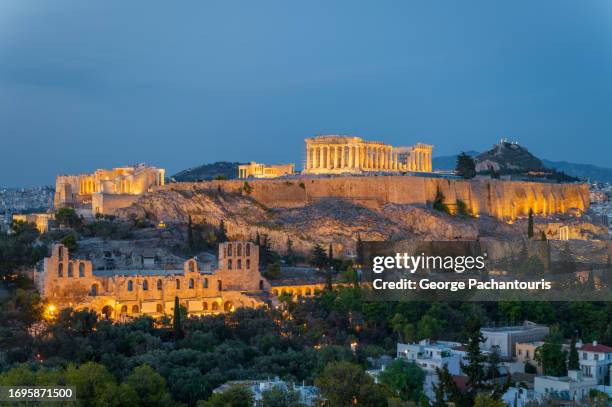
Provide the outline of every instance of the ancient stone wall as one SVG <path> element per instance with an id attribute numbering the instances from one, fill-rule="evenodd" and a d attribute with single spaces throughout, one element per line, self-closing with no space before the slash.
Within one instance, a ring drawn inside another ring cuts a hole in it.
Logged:
<path id="1" fill-rule="evenodd" d="M 387 203 L 418 205 L 429 205 L 434 201 L 438 189 L 444 195 L 446 204 L 453 210 L 460 199 L 474 215 L 489 215 L 505 221 L 527 216 L 530 209 L 537 215 L 545 215 L 566 213 L 572 210 L 584 211 L 590 205 L 588 184 L 558 184 L 485 179 L 462 180 L 415 176 L 357 176 L 352 177 L 311 178 L 307 177 L 287 180 L 247 180 L 213 181 L 193 183 L 173 183 L 160 188 L 179 190 L 200 189 L 222 190 L 226 192 L 242 193 L 270 208 L 280 208 L 301 207 L 321 199 L 341 199 L 372 208 L 378 208 Z"/>

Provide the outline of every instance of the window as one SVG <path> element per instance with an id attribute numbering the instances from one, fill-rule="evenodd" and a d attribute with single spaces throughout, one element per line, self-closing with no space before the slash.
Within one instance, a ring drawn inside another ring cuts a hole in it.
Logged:
<path id="1" fill-rule="evenodd" d="M 69 262 L 71 263 L 68 263 L 68 277 L 73 277 L 73 263 Z"/>
<path id="2" fill-rule="evenodd" d="M 58 255 L 59 258 L 63 258 L 64 256 L 63 246 L 59 246 Z"/>
<path id="3" fill-rule="evenodd" d="M 228 257 L 232 256 L 232 245 L 231 243 L 227 245 L 227 255 Z"/>
<path id="4" fill-rule="evenodd" d="M 518 351 L 518 355 L 521 356 L 522 354 L 522 349 L 519 349 Z"/>
<path id="5" fill-rule="evenodd" d="M 599 354 L 595 353 L 594 356 L 594 360 L 597 361 L 599 360 Z"/>
<path id="6" fill-rule="evenodd" d="M 194 288 L 194 280 L 195 279 L 191 278 L 189 280 L 189 288 L 192 289 Z"/>
<path id="7" fill-rule="evenodd" d="M 528 351 L 527 349 L 525 354 L 527 359 L 531 358 L 530 357 L 530 354 L 529 349 Z"/>
<path id="8" fill-rule="evenodd" d="M 242 256 L 242 244 L 238 244 L 237 247 L 237 256 Z"/>
<path id="9" fill-rule="evenodd" d="M 206 311 L 208 310 L 208 306 L 207 302 L 203 302 L 203 310 Z"/>
<path id="10" fill-rule="evenodd" d="M 309 296 L 311 295 L 311 291 L 310 288 L 307 288 L 305 291 L 305 295 Z"/>
<path id="11" fill-rule="evenodd" d="M 156 307 L 156 312 L 158 313 L 162 313 L 163 309 L 162 310 L 162 306 L 161 304 L 157 304 Z"/>
<path id="12" fill-rule="evenodd" d="M 137 305 L 133 305 L 132 308 L 132 313 L 138 313 L 139 311 L 139 306 Z"/>
<path id="13" fill-rule="evenodd" d="M 121 312 L 122 313 L 127 313 L 127 307 L 125 304 L 123 307 L 122 305 Z"/>
<path id="14" fill-rule="evenodd" d="M 144 280 L 143 283 L 143 289 L 144 291 L 148 291 L 148 280 Z"/>
<path id="15" fill-rule="evenodd" d="M 91 290 L 90 295 L 93 296 L 97 296 L 98 294 L 98 286 L 97 284 L 93 284 L 91 287 Z"/>
<path id="16" fill-rule="evenodd" d="M 246 259 L 246 268 L 247 270 L 250 269 L 250 259 Z"/>
<path id="17" fill-rule="evenodd" d="M 157 281 L 157 290 L 162 290 L 162 281 L 163 280 L 159 279 Z"/>
<path id="18" fill-rule="evenodd" d="M 180 284 L 181 286 L 180 282 L 180 279 L 176 279 L 176 289 L 180 289 Z"/>
<path id="19" fill-rule="evenodd" d="M 264 290 L 264 284 L 263 280 L 260 280 L 259 283 L 259 289 L 260 291 Z"/>
<path id="20" fill-rule="evenodd" d="M 195 272 L 195 261 L 190 261 L 189 264 L 189 271 L 191 272 Z"/>
<path id="21" fill-rule="evenodd" d="M 241 269 L 242 267 L 242 263 L 241 259 L 238 259 L 237 262 L 237 269 Z"/>
<path id="22" fill-rule="evenodd" d="M 203 283 L 203 288 L 208 288 L 208 278 L 204 278 Z"/>
<path id="23" fill-rule="evenodd" d="M 85 264 L 82 262 L 80 262 L 79 265 L 79 277 L 84 277 L 85 275 Z"/>
<path id="24" fill-rule="evenodd" d="M 588 358 L 587 357 L 587 353 L 585 352 L 583 352 L 583 360 L 587 360 Z"/>
<path id="25" fill-rule="evenodd" d="M 250 243 L 248 243 L 244 246 L 246 246 L 245 248 L 246 256 L 250 256 Z"/>
<path id="26" fill-rule="evenodd" d="M 63 277 L 63 263 L 59 263 L 58 266 L 58 277 Z"/>
<path id="27" fill-rule="evenodd" d="M 133 284 L 132 280 L 129 280 L 127 286 L 128 291 L 133 291 Z"/>
<path id="28" fill-rule="evenodd" d="M 217 311 L 219 308 L 219 306 L 217 302 L 213 302 L 212 305 L 212 309 L 213 311 Z"/>
<path id="29" fill-rule="evenodd" d="M 222 291 L 222 281 L 220 280 L 218 280 L 218 290 L 221 291 Z"/>
<path id="30" fill-rule="evenodd" d="M 232 261 L 233 260 L 229 259 L 227 261 L 227 269 L 230 270 L 232 269 Z"/>

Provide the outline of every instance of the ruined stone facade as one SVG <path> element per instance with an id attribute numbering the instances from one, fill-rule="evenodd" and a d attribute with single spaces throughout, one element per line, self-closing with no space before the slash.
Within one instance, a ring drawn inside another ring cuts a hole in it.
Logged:
<path id="1" fill-rule="evenodd" d="M 56 177 L 56 190 L 54 198 L 54 208 L 72 207 L 78 210 L 84 215 L 107 214 L 113 214 L 116 209 L 128 206 L 152 187 L 164 185 L 165 170 L 154 167 L 147 166 L 141 165 L 121 167 L 110 169 L 98 169 L 93 174 L 70 175 L 64 175 Z"/>
<path id="2" fill-rule="evenodd" d="M 70 306 L 77 309 L 89 308 L 109 318 L 120 320 L 145 315 L 155 318 L 173 314 L 175 296 L 191 315 L 202 315 L 230 312 L 239 307 L 256 307 L 264 305 L 271 290 L 270 283 L 259 273 L 259 247 L 250 242 L 238 241 L 219 244 L 218 269 L 212 272 L 206 273 L 201 270 L 196 259 L 190 259 L 184 262 L 182 270 L 123 270 L 99 271 L 92 269 L 92 262 L 88 260 L 71 258 L 68 249 L 59 243 L 53 246 L 51 256 L 44 259 L 42 271 L 35 273 L 35 280 L 40 293 L 47 302 L 60 309 Z"/>
<path id="3" fill-rule="evenodd" d="M 330 135 L 305 138 L 306 150 L 306 160 L 303 173 L 308 174 L 336 174 L 374 172 L 432 172 L 432 152 L 433 146 L 420 143 L 410 147 L 396 147 L 377 141 L 366 141 L 359 137 Z"/>
<path id="4" fill-rule="evenodd" d="M 286 164 L 270 165 L 253 162 L 248 164 L 240 165 L 238 168 L 238 178 L 242 179 L 253 178 L 277 178 L 286 175 L 292 175 L 295 171 L 295 164 Z"/>

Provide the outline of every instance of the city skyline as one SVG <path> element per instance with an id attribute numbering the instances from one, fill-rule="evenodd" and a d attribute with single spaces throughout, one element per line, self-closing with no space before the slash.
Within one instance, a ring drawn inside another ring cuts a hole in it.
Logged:
<path id="1" fill-rule="evenodd" d="M 345 134 L 405 146 L 421 141 L 436 145 L 434 157 L 455 154 L 463 150 L 485 151 L 503 137 L 520 142 L 539 158 L 612 167 L 608 155 L 612 148 L 612 43 L 611 4 L 600 0 L 585 4 L 547 1 L 535 5 L 525 2 L 503 5 L 478 2 L 466 6 L 449 3 L 434 5 L 379 3 L 358 8 L 347 2 L 306 4 L 290 8 L 281 2 L 250 3 L 191 3 L 183 8 L 113 2 L 85 6 L 68 0 L 51 5 L 7 0 L 0 7 L 0 101 L 3 153 L 0 163 L 0 187 L 51 185 L 57 174 L 79 173 L 139 162 L 166 168 L 168 175 L 205 163 L 219 161 L 294 163 L 301 168 L 304 158 L 303 139 L 320 134 Z"/>

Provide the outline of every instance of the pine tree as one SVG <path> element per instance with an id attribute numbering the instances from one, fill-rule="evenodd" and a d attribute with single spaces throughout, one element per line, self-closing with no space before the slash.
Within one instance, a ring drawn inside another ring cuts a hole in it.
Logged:
<path id="1" fill-rule="evenodd" d="M 571 370 L 578 370 L 580 369 L 579 362 L 579 357 L 578 352 L 576 346 L 576 341 L 573 337 L 571 341 L 570 350 L 568 364 L 568 369 Z"/>
<path id="2" fill-rule="evenodd" d="M 293 250 L 293 243 L 290 237 L 287 237 L 286 260 L 287 265 L 292 266 L 294 265 L 295 261 L 295 254 Z"/>
<path id="3" fill-rule="evenodd" d="M 256 244 L 254 245 L 260 246 L 261 244 L 261 238 L 259 233 L 257 230 L 256 235 L 256 237 L 254 243 Z"/>
<path id="4" fill-rule="evenodd" d="M 333 264 L 334 257 L 333 248 L 332 244 L 330 242 L 328 252 L 328 263 L 330 266 L 330 268 Z"/>
<path id="5" fill-rule="evenodd" d="M 529 238 L 533 238 L 534 234 L 534 227 L 533 210 L 531 209 L 529 210 L 528 225 L 528 236 Z"/>
<path id="6" fill-rule="evenodd" d="M 324 249 L 323 248 L 320 244 L 316 244 L 313 249 L 312 251 L 311 258 L 311 263 L 316 267 L 320 269 L 325 269 L 327 265 L 327 254 L 326 254 Z"/>
<path id="7" fill-rule="evenodd" d="M 457 156 L 456 169 L 456 174 L 466 179 L 474 178 L 476 175 L 476 165 L 474 159 L 470 156 L 463 152 Z"/>
<path id="8" fill-rule="evenodd" d="M 181 312 L 180 308 L 179 297 L 175 296 L 174 310 L 173 327 L 173 328 L 175 339 L 182 339 L 183 335 L 181 319 Z"/>
<path id="9" fill-rule="evenodd" d="M 540 236 L 541 241 L 547 241 L 546 233 L 543 231 L 541 231 Z"/>
<path id="10" fill-rule="evenodd" d="M 228 241 L 227 230 L 223 219 L 221 219 L 219 223 L 218 229 L 217 232 L 217 240 L 220 244 L 221 243 Z"/>
<path id="11" fill-rule="evenodd" d="M 468 377 L 468 386 L 474 394 L 480 389 L 484 388 L 485 374 L 484 361 L 485 363 L 486 357 L 481 352 L 480 345 L 485 339 L 480 331 L 480 327 L 478 325 L 474 325 L 470 334 L 467 347 L 467 356 L 468 364 L 464 364 L 460 362 L 461 369 Z"/>
<path id="12" fill-rule="evenodd" d="M 357 238 L 356 249 L 356 261 L 359 266 L 363 266 L 364 260 L 364 251 L 363 242 L 360 235 L 359 234 Z"/>

